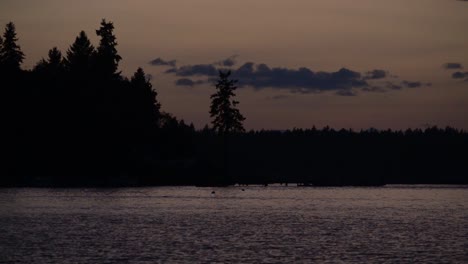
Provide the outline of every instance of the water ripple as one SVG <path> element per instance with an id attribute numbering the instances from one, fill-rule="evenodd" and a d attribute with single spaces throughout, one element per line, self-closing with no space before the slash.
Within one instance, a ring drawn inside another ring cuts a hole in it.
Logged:
<path id="1" fill-rule="evenodd" d="M 0 263 L 8 263 L 200 263 L 334 263 L 338 262 L 353 263 L 371 262 L 386 263 L 402 262 L 407 263 L 468 263 L 468 189 L 464 187 L 424 186 L 392 186 L 380 188 L 321 188 L 265 187 L 222 188 L 166 187 L 155 188 L 102 190 L 96 189 L 4 189 L 0 190 Z"/>

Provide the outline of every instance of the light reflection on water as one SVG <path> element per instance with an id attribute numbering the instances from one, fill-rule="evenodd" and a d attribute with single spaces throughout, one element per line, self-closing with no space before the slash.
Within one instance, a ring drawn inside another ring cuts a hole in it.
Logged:
<path id="1" fill-rule="evenodd" d="M 468 263 L 468 188 L 461 186 L 400 186 L 396 185 L 379 188 L 306 188 L 273 186 L 267 187 L 200 188 L 192 187 L 168 187 L 113 189 L 0 189 L 0 262 L 33 263 L 107 263 L 125 262 L 138 263 L 235 262 L 240 263 L 331 262 L 409 262 Z"/>

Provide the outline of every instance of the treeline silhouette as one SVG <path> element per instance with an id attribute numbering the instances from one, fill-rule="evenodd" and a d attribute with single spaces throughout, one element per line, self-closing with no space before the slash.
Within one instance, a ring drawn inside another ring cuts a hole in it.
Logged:
<path id="1" fill-rule="evenodd" d="M 229 148 L 226 147 L 226 136 L 207 126 L 201 131 L 163 111 L 149 78 L 140 67 L 132 77 L 126 78 L 118 70 L 121 59 L 117 51 L 117 45 L 113 23 L 103 20 L 96 34 L 101 39 L 97 47 L 93 46 L 84 31 L 80 33 L 64 55 L 56 47 L 50 50 L 47 58 L 43 59 L 31 70 L 21 69 L 24 55 L 19 46 L 14 23 L 8 23 L 0 40 L 0 65 L 2 132 L 0 186 L 135 186 L 158 185 L 208 185 L 288 183 L 301 183 L 305 186 L 378 185 L 390 183 L 431 183 L 468 184 L 467 156 L 468 133 L 452 128 L 441 129 L 434 127 L 423 130 L 391 131 L 368 130 L 357 132 L 348 130 L 318 129 L 283 131 L 257 131 L 243 132 L 241 128 L 229 134 Z M 238 120 L 243 121 L 243 116 L 238 113 Z"/>

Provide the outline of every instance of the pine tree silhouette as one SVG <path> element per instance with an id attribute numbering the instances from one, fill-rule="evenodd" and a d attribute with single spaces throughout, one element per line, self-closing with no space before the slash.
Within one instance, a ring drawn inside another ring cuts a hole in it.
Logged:
<path id="1" fill-rule="evenodd" d="M 45 59 L 41 59 L 36 65 L 33 70 L 35 72 L 39 72 L 43 73 L 47 75 L 55 75 L 62 74 L 63 66 L 63 62 L 62 53 L 56 47 L 53 48 L 48 51 L 48 56 L 47 60 Z"/>
<path id="2" fill-rule="evenodd" d="M 235 95 L 234 91 L 238 88 L 234 85 L 239 81 L 229 79 L 231 71 L 224 72 L 219 70 L 219 78 L 217 81 L 216 86 L 217 92 L 210 96 L 212 100 L 210 110 L 210 116 L 215 119 L 212 122 L 214 130 L 223 135 L 232 132 L 241 132 L 245 131 L 242 123 L 245 119 L 245 118 L 236 107 L 240 103 L 237 101 L 232 99 Z"/>
<path id="3" fill-rule="evenodd" d="M 65 61 L 65 65 L 68 71 L 74 75 L 78 75 L 78 77 L 85 77 L 84 75 L 88 74 L 91 70 L 92 64 L 92 57 L 95 51 L 95 50 L 89 39 L 84 31 L 81 31 L 78 37 L 76 37 L 75 41 L 70 47 L 67 52 L 67 55 Z"/>
<path id="4" fill-rule="evenodd" d="M 17 43 L 18 40 L 15 25 L 11 22 L 6 25 L 4 34 L 3 35 L 3 40 L 0 46 L 0 64 L 2 69 L 10 71 L 16 71 L 20 70 L 20 66 L 24 59 L 24 54 L 21 50 L 20 46 Z"/>
<path id="5" fill-rule="evenodd" d="M 222 146 L 223 150 L 223 159 L 224 179 L 222 179 L 222 184 L 227 185 L 232 184 L 232 180 L 229 175 L 229 138 L 231 133 L 245 132 L 242 122 L 246 119 L 245 118 L 236 107 L 240 103 L 237 101 L 232 99 L 235 95 L 234 91 L 238 88 L 236 86 L 237 80 L 230 79 L 231 71 L 224 72 L 219 70 L 219 78 L 217 81 L 216 86 L 217 92 L 210 96 L 212 100 L 210 110 L 210 115 L 213 119 L 212 122 L 214 131 L 221 135 L 223 142 Z"/>
<path id="6" fill-rule="evenodd" d="M 141 121 L 147 125 L 153 125 L 157 127 L 157 125 L 161 116 L 161 111 L 160 113 L 161 105 L 157 99 L 157 92 L 153 88 L 149 78 L 147 76 L 142 68 L 138 68 L 132 77 L 130 82 L 133 96 L 135 100 L 133 106 L 135 110 L 139 112 L 139 116 L 136 117 L 143 120 Z"/>
<path id="7" fill-rule="evenodd" d="M 118 53 L 116 48 L 117 44 L 115 35 L 113 34 L 114 26 L 112 22 L 107 22 L 104 18 L 101 22 L 101 25 L 100 29 L 96 30 L 96 34 L 101 37 L 99 46 L 98 46 L 96 54 L 96 68 L 100 76 L 107 78 L 116 77 L 120 75 L 120 72 L 118 72 L 118 65 L 122 58 Z"/>
<path id="8" fill-rule="evenodd" d="M 59 67 L 61 65 L 62 61 L 62 53 L 58 49 L 57 47 L 53 47 L 48 53 L 48 62 L 51 66 L 55 67 Z"/>

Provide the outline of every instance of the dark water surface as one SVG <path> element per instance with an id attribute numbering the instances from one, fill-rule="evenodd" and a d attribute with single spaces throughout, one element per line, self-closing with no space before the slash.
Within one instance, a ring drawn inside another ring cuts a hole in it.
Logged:
<path id="1" fill-rule="evenodd" d="M 257 263 L 364 262 L 387 263 L 404 262 L 468 263 L 468 188 L 461 186 L 395 186 L 376 188 L 307 188 L 274 186 L 266 187 L 201 188 L 191 187 L 168 187 L 113 189 L 0 189 L 0 263 L 211 263 Z"/>

